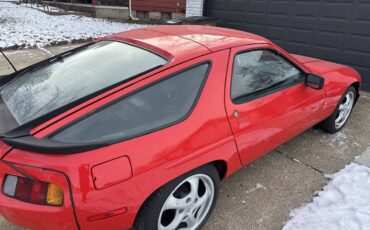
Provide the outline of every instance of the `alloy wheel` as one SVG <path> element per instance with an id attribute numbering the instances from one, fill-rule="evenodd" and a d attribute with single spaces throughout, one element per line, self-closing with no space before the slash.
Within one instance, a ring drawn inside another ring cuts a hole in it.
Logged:
<path id="1" fill-rule="evenodd" d="M 173 191 L 169 196 L 163 206 L 160 213 L 158 223 L 158 230 L 193 230 L 198 228 L 206 217 L 211 208 L 215 193 L 214 183 L 210 177 L 204 174 L 196 174 L 182 181 Z"/>
<path id="2" fill-rule="evenodd" d="M 346 95 L 343 99 L 338 109 L 338 113 L 336 118 L 335 121 L 335 127 L 336 129 L 340 129 L 346 122 L 352 110 L 354 104 L 355 98 L 355 96 L 353 92 L 351 91 L 346 94 Z"/>

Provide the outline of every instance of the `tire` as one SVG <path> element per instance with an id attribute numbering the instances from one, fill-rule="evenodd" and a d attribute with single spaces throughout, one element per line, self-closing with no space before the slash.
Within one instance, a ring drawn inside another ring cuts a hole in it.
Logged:
<path id="1" fill-rule="evenodd" d="M 356 101 L 357 95 L 357 94 L 356 90 L 354 86 L 350 86 L 343 95 L 338 104 L 334 112 L 325 120 L 319 125 L 320 128 L 328 133 L 333 134 L 338 132 L 344 127 L 348 120 L 351 114 Z M 349 103 L 346 108 L 342 107 L 343 105 L 344 107 L 347 101 Z M 342 119 L 339 119 L 340 116 L 342 116 Z"/>
<path id="2" fill-rule="evenodd" d="M 210 165 L 206 165 L 189 172 L 175 179 L 162 187 L 149 197 L 143 205 L 136 218 L 133 230 L 157 230 L 164 229 L 163 226 L 169 229 L 176 229 L 177 227 L 187 229 L 200 229 L 205 224 L 213 210 L 218 197 L 219 191 L 220 178 L 218 172 L 214 166 Z M 187 226 L 194 221 L 196 223 L 190 227 Z M 198 187 L 194 190 L 196 186 L 196 181 L 198 181 Z M 191 214 L 194 218 L 190 218 Z M 213 194 L 211 190 L 213 187 Z"/>

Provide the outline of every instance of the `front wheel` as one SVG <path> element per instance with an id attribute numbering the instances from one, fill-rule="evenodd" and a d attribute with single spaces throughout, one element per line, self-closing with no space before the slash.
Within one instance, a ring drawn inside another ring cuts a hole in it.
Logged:
<path id="1" fill-rule="evenodd" d="M 347 90 L 342 97 L 333 114 L 328 118 L 321 123 L 321 128 L 325 131 L 329 133 L 335 133 L 340 131 L 345 125 L 351 113 L 355 103 L 357 95 L 356 90 L 353 86 L 350 86 Z"/>
<path id="2" fill-rule="evenodd" d="M 146 201 L 138 214 L 134 227 L 135 230 L 175 230 L 179 229 L 194 230 L 200 229 L 205 223 L 209 217 L 214 207 L 218 196 L 220 179 L 217 170 L 212 165 L 205 165 L 173 180 L 158 190 Z"/>

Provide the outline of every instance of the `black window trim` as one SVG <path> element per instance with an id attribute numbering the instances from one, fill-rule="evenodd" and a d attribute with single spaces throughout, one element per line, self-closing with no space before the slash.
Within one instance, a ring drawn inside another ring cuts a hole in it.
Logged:
<path id="1" fill-rule="evenodd" d="M 255 100 L 275 93 L 294 86 L 297 85 L 304 83 L 307 72 L 305 71 L 293 61 L 277 50 L 273 48 L 269 47 L 259 47 L 255 48 L 249 49 L 239 51 L 234 54 L 230 85 L 230 99 L 233 104 L 236 105 L 244 104 Z M 238 100 L 233 99 L 231 94 L 232 92 L 232 85 L 234 69 L 234 65 L 237 55 L 249 52 L 258 51 L 263 51 L 265 50 L 270 51 L 278 56 L 282 58 L 294 67 L 301 72 L 303 78 L 298 81 L 294 82 L 281 86 L 279 86 L 269 90 L 262 90 L 255 93 L 252 93 L 245 96 L 246 97 L 240 96 Z"/>
<path id="2" fill-rule="evenodd" d="M 0 81 L 1 85 L 5 84 L 15 78 L 27 71 L 29 71 L 44 65 L 50 64 L 57 60 L 60 57 L 66 57 L 73 53 L 81 51 L 92 45 L 96 44 L 103 41 L 111 41 L 118 42 L 136 47 L 145 50 L 166 60 L 166 63 L 163 65 L 156 66 L 122 81 L 116 83 L 110 86 L 106 87 L 91 94 L 85 96 L 77 100 L 71 102 L 40 117 L 25 123 L 5 133 L 4 134 L 0 133 L 0 138 L 13 138 L 22 137 L 30 135 L 30 130 L 35 127 L 53 118 L 62 113 L 67 111 L 80 104 L 98 96 L 108 91 L 144 75 L 162 67 L 167 65 L 170 61 L 170 59 L 145 47 L 140 46 L 131 42 L 113 39 L 103 39 L 96 42 L 92 42 L 65 52 L 42 61 L 20 70 L 9 75 L 4 76 L 5 80 L 4 81 L 2 77 L 3 82 Z"/>
<path id="3" fill-rule="evenodd" d="M 68 123 L 42 139 L 38 139 L 29 135 L 16 138 L 0 138 L 7 144 L 15 148 L 39 153 L 60 154 L 73 154 L 96 149 L 142 136 L 167 128 L 180 123 L 187 119 L 193 112 L 202 94 L 212 68 L 212 60 L 206 60 L 189 66 L 147 84 L 108 103 Z M 57 141 L 50 139 L 56 134 L 97 112 L 117 103 L 121 100 L 145 89 L 153 85 L 175 76 L 180 73 L 205 64 L 209 64 L 203 80 L 191 107 L 187 113 L 181 118 L 169 123 L 147 131 L 142 132 L 138 134 L 123 138 L 85 143 L 74 143 Z"/>

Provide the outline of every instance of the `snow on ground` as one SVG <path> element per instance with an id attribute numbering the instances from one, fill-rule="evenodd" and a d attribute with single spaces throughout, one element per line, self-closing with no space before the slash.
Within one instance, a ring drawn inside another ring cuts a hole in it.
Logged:
<path id="1" fill-rule="evenodd" d="M 335 152 L 337 156 L 338 157 L 345 160 L 348 156 L 347 151 L 349 147 L 347 143 L 350 141 L 347 137 L 346 133 L 347 129 L 343 129 L 343 130 L 339 132 L 332 135 L 324 135 L 320 140 L 321 143 L 331 146 Z M 316 133 L 321 133 L 323 132 L 317 129 L 316 130 L 312 130 Z M 353 142 L 353 144 L 358 145 L 359 145 L 357 142 Z"/>
<path id="2" fill-rule="evenodd" d="M 250 193 L 261 189 L 266 190 L 267 189 L 263 184 L 259 183 L 257 183 L 255 187 L 246 191 L 246 194 L 249 194 Z"/>
<path id="3" fill-rule="evenodd" d="M 299 209 L 295 210 L 291 213 L 292 219 L 284 226 L 283 230 L 326 230 L 330 229 L 339 230 L 351 230 L 370 229 L 370 169 L 367 167 L 353 163 L 352 163 L 334 175 L 328 177 L 333 180 L 313 199 L 313 202 Z"/>
<path id="4" fill-rule="evenodd" d="M 146 25 L 113 22 L 106 20 L 74 15 L 50 15 L 35 9 L 29 8 L 24 5 L 18 5 L 7 2 L 0 2 L 0 48 L 11 47 L 31 47 L 36 46 L 41 47 L 47 45 L 55 44 L 63 42 L 71 42 L 77 40 L 83 40 L 101 37 L 112 33 L 124 31 L 145 26 Z"/>

